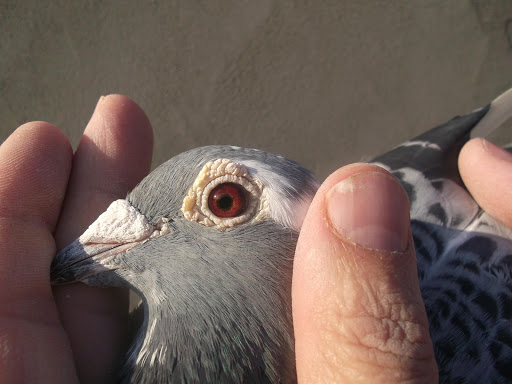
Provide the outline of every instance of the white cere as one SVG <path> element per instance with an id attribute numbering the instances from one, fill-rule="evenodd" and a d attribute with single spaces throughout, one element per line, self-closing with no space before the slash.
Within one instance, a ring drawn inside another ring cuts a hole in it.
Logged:
<path id="1" fill-rule="evenodd" d="M 89 227 L 79 238 L 80 243 L 85 244 L 95 243 L 98 244 L 122 244 L 142 241 L 146 239 L 160 236 L 169 232 L 168 219 L 163 219 L 155 226 L 150 223 L 145 216 L 139 212 L 126 200 L 120 199 L 113 202 Z"/>

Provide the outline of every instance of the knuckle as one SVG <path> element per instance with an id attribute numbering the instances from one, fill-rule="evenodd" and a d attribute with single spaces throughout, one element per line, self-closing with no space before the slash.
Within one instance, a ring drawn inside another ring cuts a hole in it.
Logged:
<path id="1" fill-rule="evenodd" d="M 317 316 L 324 346 L 323 350 L 325 364 L 334 372 L 342 367 L 344 376 L 357 375 L 361 372 L 372 372 L 372 377 L 380 377 L 396 382 L 414 380 L 423 377 L 435 378 L 436 366 L 427 323 L 421 303 L 404 303 L 400 295 L 384 295 L 377 298 L 372 290 L 365 289 L 363 295 L 359 295 L 348 302 L 342 299 L 329 306 L 329 310 Z"/>

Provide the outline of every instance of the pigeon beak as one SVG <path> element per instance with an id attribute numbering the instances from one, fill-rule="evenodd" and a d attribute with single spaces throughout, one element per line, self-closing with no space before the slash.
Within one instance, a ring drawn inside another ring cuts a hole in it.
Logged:
<path id="1" fill-rule="evenodd" d="M 119 268 L 119 260 L 117 256 L 124 252 L 153 238 L 169 233 L 168 220 L 164 218 L 156 225 L 151 224 L 146 217 L 139 212 L 126 200 L 115 200 L 104 213 L 99 216 L 79 238 L 59 252 L 52 261 L 51 270 L 51 281 L 53 285 L 69 283 L 79 281 L 87 282 L 88 278 L 103 272 L 112 271 Z"/>

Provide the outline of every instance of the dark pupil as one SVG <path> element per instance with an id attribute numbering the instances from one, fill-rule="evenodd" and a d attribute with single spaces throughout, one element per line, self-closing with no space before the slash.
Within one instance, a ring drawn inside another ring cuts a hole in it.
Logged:
<path id="1" fill-rule="evenodd" d="M 226 194 L 224 195 L 223 195 L 218 199 L 216 203 L 218 208 L 224 211 L 227 211 L 231 209 L 233 205 L 233 198 Z"/>

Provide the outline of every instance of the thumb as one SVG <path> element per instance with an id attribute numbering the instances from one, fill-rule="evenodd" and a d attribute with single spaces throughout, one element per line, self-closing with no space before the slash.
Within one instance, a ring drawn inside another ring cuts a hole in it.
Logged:
<path id="1" fill-rule="evenodd" d="M 414 248 L 410 231 L 409 204 L 405 190 L 392 175 L 378 167 L 365 164 L 355 164 L 338 170 L 325 181 L 314 198 L 301 231 L 295 256 L 292 292 L 298 378 L 300 382 L 375 383 L 431 383 L 437 381 L 437 369 L 424 306 L 419 289 Z"/>

